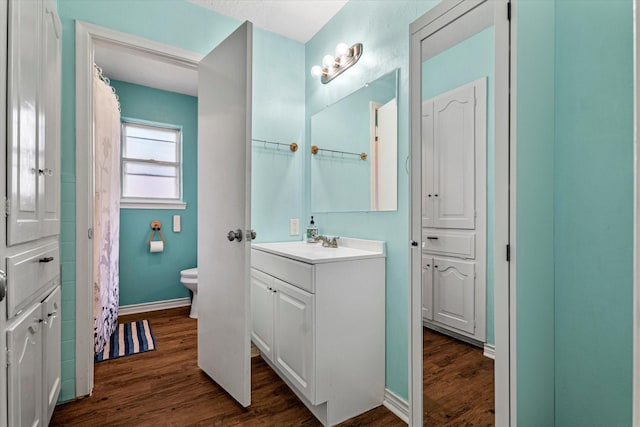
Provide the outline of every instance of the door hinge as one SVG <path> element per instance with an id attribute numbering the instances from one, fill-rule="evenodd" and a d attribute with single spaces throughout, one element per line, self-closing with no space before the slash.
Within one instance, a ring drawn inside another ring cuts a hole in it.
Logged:
<path id="1" fill-rule="evenodd" d="M 6 350 L 6 365 L 7 367 L 11 365 L 11 357 L 12 353 L 11 350 Z"/>
<path id="2" fill-rule="evenodd" d="M 9 217 L 8 216 L 10 215 L 11 207 L 11 201 L 9 198 L 5 198 L 5 216 Z"/>
<path id="3" fill-rule="evenodd" d="M 508 243 L 506 246 L 506 261 L 509 262 L 510 262 L 510 246 Z"/>
<path id="4" fill-rule="evenodd" d="M 88 239 L 93 239 L 93 228 L 89 228 L 87 233 Z"/>
<path id="5" fill-rule="evenodd" d="M 511 5 L 511 1 L 507 2 L 507 18 L 510 22 L 511 18 L 511 12 L 512 10 Z"/>

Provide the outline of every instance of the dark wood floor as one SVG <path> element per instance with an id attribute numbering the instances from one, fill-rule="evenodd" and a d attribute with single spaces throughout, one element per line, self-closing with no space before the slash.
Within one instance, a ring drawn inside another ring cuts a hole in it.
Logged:
<path id="1" fill-rule="evenodd" d="M 246 426 L 319 426 L 320 424 L 286 385 L 259 356 L 252 358 L 252 406 L 243 409 L 197 367 L 197 338 L 196 321 L 187 317 L 188 309 L 184 308 L 121 317 L 120 322 L 127 322 L 145 318 L 150 321 L 157 343 L 158 350 L 99 363 L 95 367 L 95 383 L 93 396 L 58 406 L 55 411 L 50 425 L 55 426 Z M 458 342 L 437 334 L 425 331 L 425 345 L 434 348 L 425 360 L 425 409 L 429 412 L 425 422 L 435 426 L 480 426 L 493 425 L 493 375 L 493 362 L 482 356 L 481 350 Z M 340 425 L 345 426 L 405 426 L 403 422 L 384 407 L 379 407 Z M 434 381 L 443 381 L 442 387 Z M 488 388 L 490 394 L 481 391 Z"/>
<path id="2" fill-rule="evenodd" d="M 423 368 L 424 390 L 423 401 L 425 414 L 423 423 L 427 426 L 495 426 L 494 405 L 494 361 L 483 355 L 483 350 L 478 348 L 425 328 L 423 336 Z"/>

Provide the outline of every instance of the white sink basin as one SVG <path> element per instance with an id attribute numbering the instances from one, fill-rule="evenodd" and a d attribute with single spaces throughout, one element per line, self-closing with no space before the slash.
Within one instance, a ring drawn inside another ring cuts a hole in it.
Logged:
<path id="1" fill-rule="evenodd" d="M 256 243 L 252 244 L 252 248 L 308 263 L 314 264 L 344 260 L 384 257 L 384 243 L 379 241 L 345 238 L 338 239 L 338 248 L 323 247 L 321 243 L 308 243 L 300 241 L 292 242 L 260 243 Z"/>

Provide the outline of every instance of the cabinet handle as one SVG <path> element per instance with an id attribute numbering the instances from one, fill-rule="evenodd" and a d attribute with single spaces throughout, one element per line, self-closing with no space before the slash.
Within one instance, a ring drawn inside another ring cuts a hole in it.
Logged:
<path id="1" fill-rule="evenodd" d="M 434 197 L 438 197 L 438 194 L 434 194 Z"/>
<path id="2" fill-rule="evenodd" d="M 428 236 L 427 239 L 430 240 L 437 240 L 440 238 L 436 236 Z"/>
<path id="3" fill-rule="evenodd" d="M 428 197 L 430 198 L 433 196 L 430 194 L 428 194 Z"/>
<path id="4" fill-rule="evenodd" d="M 429 268 L 430 268 L 431 265 L 430 264 L 426 264 L 426 267 Z"/>
<path id="5" fill-rule="evenodd" d="M 39 263 L 46 263 L 50 262 L 54 260 L 54 257 L 50 256 L 51 257 L 44 257 L 39 259 Z"/>
<path id="6" fill-rule="evenodd" d="M 50 317 L 56 316 L 57 315 L 57 311 L 54 311 L 50 313 L 49 312 L 47 316 Z"/>
<path id="7" fill-rule="evenodd" d="M 434 269 L 435 267 L 437 270 L 438 266 L 439 265 L 434 265 Z"/>

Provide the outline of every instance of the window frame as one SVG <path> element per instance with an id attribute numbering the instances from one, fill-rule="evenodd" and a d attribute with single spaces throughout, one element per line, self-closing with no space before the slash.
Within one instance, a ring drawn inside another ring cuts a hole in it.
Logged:
<path id="1" fill-rule="evenodd" d="M 183 184 L 183 131 L 182 126 L 128 118 L 121 118 L 121 143 L 119 156 L 120 158 L 120 209 L 186 209 L 187 205 L 184 201 Z M 176 175 L 177 181 L 178 198 L 137 197 L 124 197 L 124 190 L 125 164 L 128 162 L 177 167 L 179 172 Z M 153 130 L 172 131 L 176 133 L 176 162 L 172 162 L 148 159 L 131 158 L 129 157 L 125 158 L 124 154 L 126 141 L 126 126 L 132 126 L 142 128 L 148 128 Z"/>

